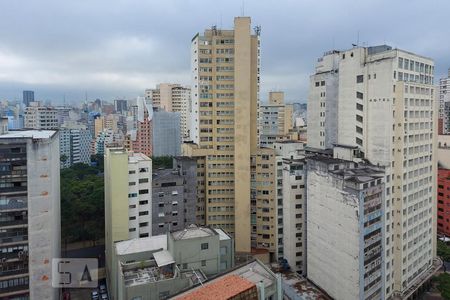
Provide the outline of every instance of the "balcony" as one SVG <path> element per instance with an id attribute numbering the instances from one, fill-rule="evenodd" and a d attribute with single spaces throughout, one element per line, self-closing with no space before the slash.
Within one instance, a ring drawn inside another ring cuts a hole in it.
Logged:
<path id="1" fill-rule="evenodd" d="M 0 270 L 0 278 L 8 276 L 17 275 L 19 274 L 28 275 L 29 270 L 28 267 L 23 268 L 8 270 Z"/>
<path id="2" fill-rule="evenodd" d="M 9 293 L 21 291 L 25 292 L 24 293 L 28 292 L 29 286 L 28 284 L 22 284 L 24 285 L 20 285 L 8 287 L 3 287 L 0 291 L 0 298 L 4 300 L 3 296 Z M 14 293 L 14 294 L 15 295 L 17 293 Z"/>

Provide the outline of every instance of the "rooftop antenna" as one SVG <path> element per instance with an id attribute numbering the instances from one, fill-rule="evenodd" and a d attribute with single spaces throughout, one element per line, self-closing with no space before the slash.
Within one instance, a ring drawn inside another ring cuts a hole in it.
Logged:
<path id="1" fill-rule="evenodd" d="M 357 32 L 357 45 L 359 48 L 359 29 Z"/>
<path id="2" fill-rule="evenodd" d="M 63 106 L 66 107 L 66 97 L 64 93 L 63 96 Z"/>
<path id="3" fill-rule="evenodd" d="M 245 0 L 242 0 L 242 16 L 246 15 L 244 14 L 245 10 Z"/>
<path id="4" fill-rule="evenodd" d="M 222 13 L 220 13 L 220 19 L 219 28 L 222 29 Z"/>

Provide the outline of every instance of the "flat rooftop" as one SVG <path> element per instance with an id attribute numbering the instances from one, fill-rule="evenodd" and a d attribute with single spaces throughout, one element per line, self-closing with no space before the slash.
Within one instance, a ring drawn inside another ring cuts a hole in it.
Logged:
<path id="1" fill-rule="evenodd" d="M 151 161 L 151 159 L 149 157 L 142 153 L 130 152 L 128 160 L 130 161 L 128 162 L 135 163 L 141 161 Z"/>
<path id="2" fill-rule="evenodd" d="M 150 267 L 137 268 L 123 271 L 124 281 L 125 285 L 128 286 L 139 285 L 157 281 L 170 279 L 174 277 L 174 273 L 166 271 L 164 273 L 161 268 L 154 266 L 148 266 Z"/>
<path id="3" fill-rule="evenodd" d="M 115 243 L 116 251 L 117 255 L 124 255 L 143 252 L 150 251 L 155 251 L 163 249 L 163 250 L 167 250 L 167 235 L 158 235 L 149 237 L 132 239 L 119 242 Z"/>
<path id="4" fill-rule="evenodd" d="M 56 134 L 56 130 L 11 130 L 6 133 L 0 135 L 0 138 L 9 138 L 7 139 L 16 138 L 23 138 L 44 139 L 48 139 L 52 137 Z"/>

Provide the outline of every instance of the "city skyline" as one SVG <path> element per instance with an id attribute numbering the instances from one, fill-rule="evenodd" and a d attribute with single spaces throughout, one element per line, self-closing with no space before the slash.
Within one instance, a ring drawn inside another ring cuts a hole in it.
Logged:
<path id="1" fill-rule="evenodd" d="M 382 0 L 375 3 L 332 2 L 320 3 L 288 1 L 275 6 L 270 1 L 236 1 L 211 5 L 209 1 L 190 2 L 166 1 L 157 5 L 135 1 L 110 5 L 105 2 L 63 4 L 31 0 L 26 7 L 12 3 L 0 3 L 1 10 L 9 13 L 0 19 L 2 38 L 0 49 L 0 100 L 21 100 L 22 90 L 35 90 L 37 100 L 50 100 L 56 103 L 62 103 L 65 96 L 67 103 L 78 103 L 85 99 L 86 92 L 89 99 L 99 98 L 110 101 L 116 98 L 133 98 L 161 82 L 173 82 L 190 86 L 188 41 L 206 26 L 216 25 L 220 28 L 229 28 L 232 16 L 242 14 L 252 16 L 253 24 L 262 26 L 261 100 L 265 102 L 269 90 L 283 90 L 286 94 L 286 102 L 306 102 L 309 78 L 314 68 L 313 62 L 324 52 L 330 49 L 349 49 L 353 44 L 366 45 L 387 44 L 432 58 L 436 61 L 436 79 L 444 76 L 450 63 L 450 59 L 444 55 L 450 50 L 450 45 L 443 44 L 440 39 L 445 27 L 445 1 L 426 6 L 421 1 L 388 3 Z M 422 19 L 422 15 L 434 16 Z M 204 13 L 206 6 L 209 10 L 208 14 Z M 187 42 L 180 44 L 181 39 Z"/>

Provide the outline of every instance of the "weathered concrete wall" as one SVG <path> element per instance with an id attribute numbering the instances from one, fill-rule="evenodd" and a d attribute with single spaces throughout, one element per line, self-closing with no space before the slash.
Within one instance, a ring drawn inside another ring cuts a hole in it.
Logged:
<path id="1" fill-rule="evenodd" d="M 329 295 L 338 300 L 346 300 L 359 299 L 359 239 L 358 200 L 356 196 L 342 191 L 339 187 L 341 183 L 324 172 L 308 169 L 307 202 L 307 277 L 316 284 L 326 291 Z"/>
<path id="2" fill-rule="evenodd" d="M 60 258 L 60 159 L 58 134 L 54 134 L 56 135 L 49 139 L 28 139 L 27 146 L 28 198 L 29 256 L 30 299 L 59 299 L 59 290 L 51 287 L 52 277 L 52 258 Z"/>

